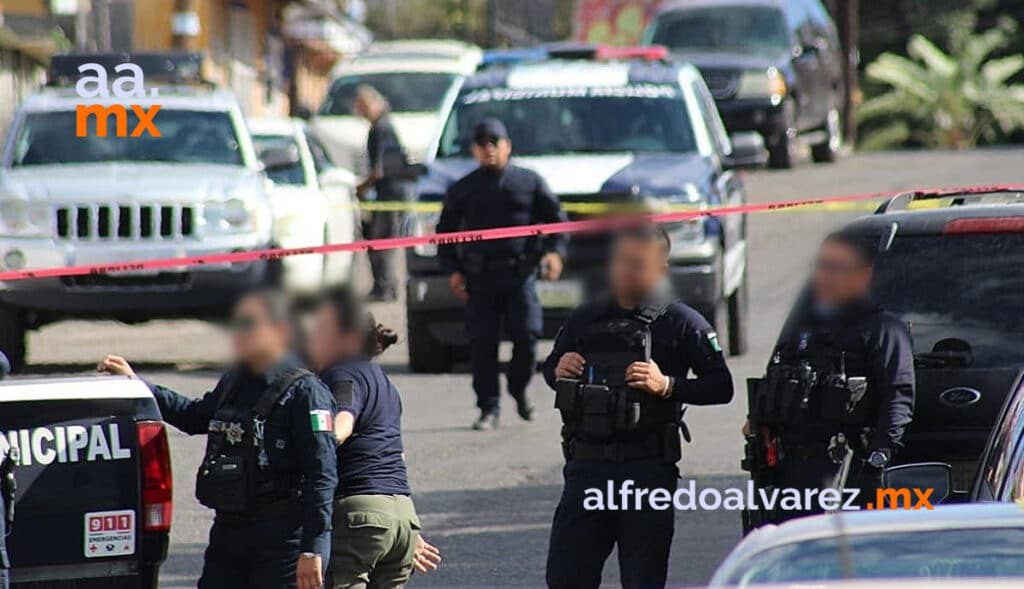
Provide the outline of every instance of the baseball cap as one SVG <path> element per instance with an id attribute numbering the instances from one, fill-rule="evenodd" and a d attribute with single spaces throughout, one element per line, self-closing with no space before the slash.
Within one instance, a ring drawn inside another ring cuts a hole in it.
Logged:
<path id="1" fill-rule="evenodd" d="M 502 139 L 507 139 L 509 138 L 507 129 L 503 122 L 496 118 L 486 118 L 475 124 L 473 136 L 474 140 L 491 137 Z"/>

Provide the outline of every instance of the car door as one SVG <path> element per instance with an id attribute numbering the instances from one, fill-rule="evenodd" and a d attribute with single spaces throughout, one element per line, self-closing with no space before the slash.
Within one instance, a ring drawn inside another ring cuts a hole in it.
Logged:
<path id="1" fill-rule="evenodd" d="M 321 191 L 326 202 L 327 214 L 327 234 L 326 239 L 328 243 L 349 243 L 359 240 L 361 234 L 357 220 L 358 212 L 357 201 L 354 194 L 356 179 L 352 172 L 334 165 L 327 150 L 316 137 L 306 131 L 305 138 L 313 163 L 314 172 Z M 354 268 L 354 255 L 350 252 L 328 254 L 325 263 L 325 284 L 338 284 L 346 282 L 350 279 Z"/>

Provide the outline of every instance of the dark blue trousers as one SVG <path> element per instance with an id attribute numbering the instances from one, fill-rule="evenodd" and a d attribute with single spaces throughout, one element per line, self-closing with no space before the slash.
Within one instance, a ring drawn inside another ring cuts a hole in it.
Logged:
<path id="1" fill-rule="evenodd" d="M 584 501 L 588 489 L 599 489 L 608 505 L 607 491 L 610 480 L 617 493 L 623 481 L 632 480 L 634 488 L 665 489 L 672 494 L 677 487 L 678 471 L 675 465 L 657 458 L 622 463 L 570 460 L 564 468 L 565 486 L 553 520 L 546 572 L 547 584 L 550 589 L 596 589 L 600 586 L 603 567 L 613 548 L 617 545 L 622 588 L 627 589 L 659 589 L 665 586 L 675 518 L 674 508 L 654 510 L 645 502 L 641 510 L 621 509 L 619 496 L 613 498 L 619 510 L 586 510 Z"/>
<path id="2" fill-rule="evenodd" d="M 466 308 L 466 326 L 470 338 L 473 386 L 477 396 L 477 406 L 484 411 L 498 411 L 500 399 L 498 350 L 504 327 L 513 342 L 513 355 L 508 367 L 507 379 L 509 392 L 515 396 L 524 392 L 535 370 L 536 345 L 541 333 L 543 317 L 542 310 L 536 291 L 536 282 L 532 275 L 525 278 L 511 271 L 490 271 L 470 275 L 466 278 L 469 297 Z"/>
<path id="3" fill-rule="evenodd" d="M 279 518 L 242 521 L 218 517 L 211 528 L 209 545 L 206 551 L 202 575 L 198 585 L 199 589 L 230 589 L 243 587 L 254 589 L 286 589 L 296 587 L 296 565 L 300 552 L 301 521 L 298 515 L 290 514 Z"/>

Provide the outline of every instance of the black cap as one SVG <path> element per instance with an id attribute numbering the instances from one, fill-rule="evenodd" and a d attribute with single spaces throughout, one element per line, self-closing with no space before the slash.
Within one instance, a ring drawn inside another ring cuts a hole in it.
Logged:
<path id="1" fill-rule="evenodd" d="M 475 125 L 473 137 L 475 140 L 492 137 L 500 139 L 509 139 L 507 128 L 501 120 L 489 117 L 482 120 Z"/>

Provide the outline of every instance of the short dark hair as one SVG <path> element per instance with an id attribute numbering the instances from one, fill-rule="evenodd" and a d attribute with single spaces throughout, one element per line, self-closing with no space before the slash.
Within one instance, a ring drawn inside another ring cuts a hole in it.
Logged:
<path id="1" fill-rule="evenodd" d="M 828 243 L 840 245 L 845 247 L 852 251 L 861 262 L 868 266 L 873 266 L 878 254 L 878 244 L 862 233 L 848 229 L 841 229 L 828 234 L 822 242 L 824 244 Z"/>
<path id="2" fill-rule="evenodd" d="M 626 240 L 647 243 L 657 242 L 663 254 L 668 255 L 671 249 L 671 240 L 667 231 L 663 225 L 653 223 L 645 224 L 628 227 L 618 231 L 615 235 L 615 242 Z"/>

